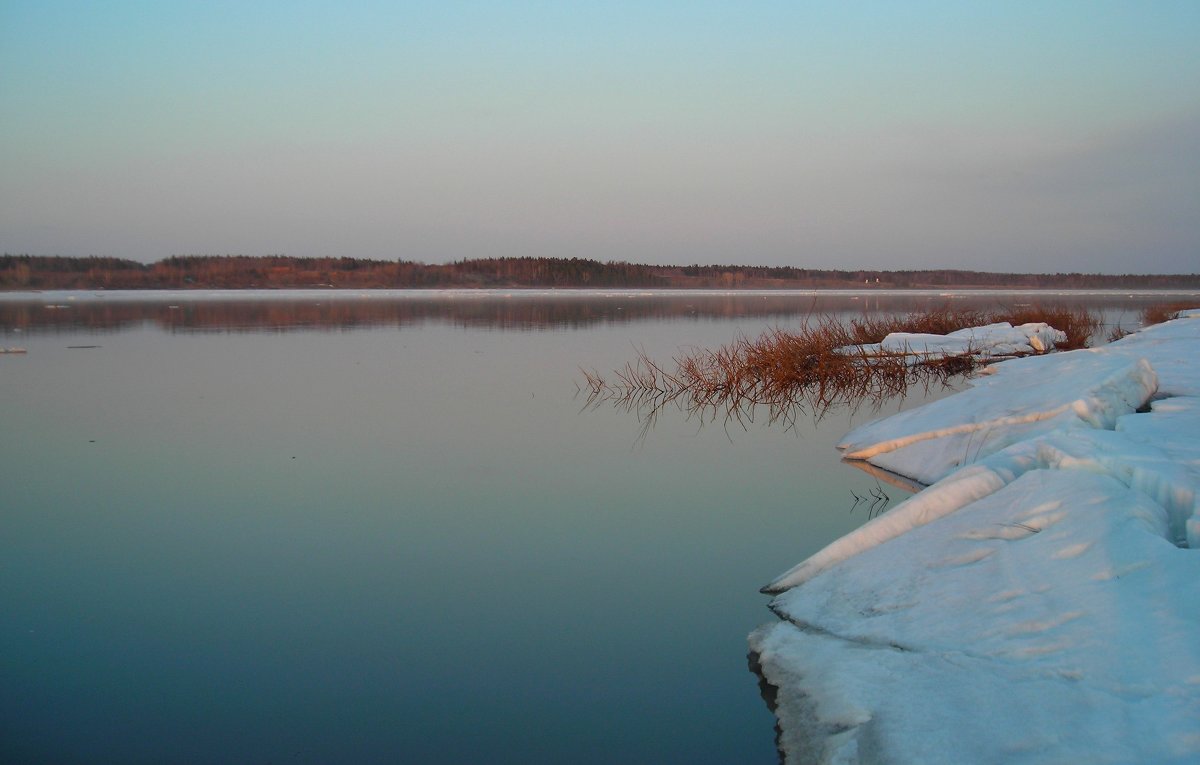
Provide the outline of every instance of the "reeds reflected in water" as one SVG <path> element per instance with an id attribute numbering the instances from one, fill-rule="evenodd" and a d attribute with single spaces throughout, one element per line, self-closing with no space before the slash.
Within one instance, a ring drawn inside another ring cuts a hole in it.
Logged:
<path id="1" fill-rule="evenodd" d="M 1054 308 L 1047 311 L 1029 306 L 1007 311 L 985 311 L 966 307 L 938 308 L 899 316 L 879 314 L 843 321 L 831 316 L 807 317 L 797 330 L 770 329 L 755 338 L 742 337 L 715 349 L 693 349 L 676 356 L 668 363 L 656 361 L 642 350 L 636 358 L 607 376 L 593 369 L 582 371 L 588 408 L 609 404 L 637 415 L 646 433 L 666 407 L 675 407 L 706 422 L 718 419 L 743 426 L 764 411 L 769 422 L 793 426 L 798 416 L 811 415 L 818 419 L 835 409 L 881 406 L 914 390 L 947 386 L 996 358 L 970 349 L 960 354 L 913 359 L 912 354 L 863 349 L 863 345 L 877 343 L 892 332 L 946 334 L 957 330 L 1006 321 L 1013 324 L 1043 321 L 1068 334 L 1062 348 L 1084 347 L 1101 322 L 1085 309 Z"/>

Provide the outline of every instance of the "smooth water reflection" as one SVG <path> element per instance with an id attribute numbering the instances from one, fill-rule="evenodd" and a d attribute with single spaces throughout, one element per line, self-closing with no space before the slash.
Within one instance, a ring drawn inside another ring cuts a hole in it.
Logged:
<path id="1" fill-rule="evenodd" d="M 814 315 L 852 316 L 873 312 L 899 313 L 947 305 L 967 305 L 983 309 L 999 309 L 1022 304 L 1081 306 L 1104 312 L 1112 322 L 1134 327 L 1138 312 L 1147 305 L 1196 296 L 1198 292 L 1006 292 L 988 291 L 954 292 L 921 291 L 852 293 L 837 291 L 809 292 L 767 291 L 754 292 L 662 291 L 403 291 L 253 290 L 247 291 L 143 291 L 0 293 L 0 334 L 27 331 L 119 330 L 147 324 L 169 331 L 253 332 L 321 329 L 334 330 L 389 326 L 399 328 L 430 323 L 508 330 L 585 328 L 597 324 L 648 322 L 676 319 L 720 321 L 755 319 L 757 329 Z"/>
<path id="2" fill-rule="evenodd" d="M 839 465 L 834 443 L 852 423 L 848 412 L 788 431 L 752 424 L 743 433 L 665 416 L 640 445 L 636 421 L 616 410 L 581 411 L 575 388 L 579 366 L 617 367 L 638 347 L 666 355 L 683 344 L 714 345 L 799 315 L 811 298 L 797 298 L 793 313 L 761 313 L 753 300 L 718 298 L 723 308 L 688 314 L 672 297 L 666 314 L 626 296 L 618 303 L 503 298 L 460 305 L 349 302 L 320 320 L 299 300 L 193 302 L 190 314 L 150 300 L 98 305 L 76 299 L 43 324 L 28 302 L 0 300 L 0 332 L 28 354 L 0 357 L 0 459 L 5 477 L 0 516 L 0 758 L 6 761 L 585 762 L 773 762 L 773 722 L 745 665 L 745 634 L 770 617 L 756 588 L 866 518 L 849 497 L 875 487 L 877 479 Z"/>

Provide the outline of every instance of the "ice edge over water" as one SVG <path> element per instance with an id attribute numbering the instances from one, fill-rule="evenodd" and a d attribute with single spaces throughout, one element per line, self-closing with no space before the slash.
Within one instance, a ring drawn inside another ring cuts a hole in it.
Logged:
<path id="1" fill-rule="evenodd" d="M 770 607 L 783 619 L 751 633 L 750 644 L 766 680 L 776 687 L 781 751 L 793 762 L 1198 762 L 1200 753 L 1200 557 L 1200 519 L 1200 312 L 1145 330 L 1103 348 L 1006 362 L 968 391 L 854 430 L 844 441 L 848 454 L 934 485 L 825 548 L 763 588 L 777 595 Z"/>

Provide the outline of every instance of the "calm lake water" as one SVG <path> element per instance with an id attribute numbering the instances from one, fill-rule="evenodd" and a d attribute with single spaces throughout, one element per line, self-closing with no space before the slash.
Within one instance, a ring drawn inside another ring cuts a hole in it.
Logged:
<path id="1" fill-rule="evenodd" d="M 1131 328 L 1147 298 L 1121 295 L 747 294 L 348 293 L 292 292 L 248 295 L 51 293 L 0 297 L 0 346 L 27 348 L 26 355 L 0 355 L 0 760 L 62 762 L 775 762 L 774 721 L 746 664 L 746 634 L 772 617 L 757 587 L 866 519 L 849 494 L 881 488 L 897 503 L 905 493 L 839 462 L 835 441 L 872 412 L 800 419 L 795 427 L 707 424 L 669 409 L 642 439 L 636 415 L 611 407 L 585 408 L 579 367 L 612 370 L 643 349 L 658 358 L 797 323 L 809 312 L 851 315 L 968 301 L 988 307 L 1025 302 L 1087 304 Z"/>

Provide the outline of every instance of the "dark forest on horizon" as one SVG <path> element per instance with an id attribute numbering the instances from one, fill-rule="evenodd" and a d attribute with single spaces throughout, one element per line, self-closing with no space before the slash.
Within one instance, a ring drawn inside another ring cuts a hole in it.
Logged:
<path id="1" fill-rule="evenodd" d="M 707 289 L 877 289 L 968 288 L 1063 289 L 1157 289 L 1200 288 L 1200 274 L 1163 275 L 1059 273 L 1053 274 L 998 273 L 948 269 L 916 270 L 846 270 L 730 265 L 663 266 L 573 258 L 488 258 L 441 264 L 349 258 L 304 258 L 284 256 L 173 256 L 150 264 L 112 257 L 65 257 L 4 254 L 0 258 L 0 290 L 81 289 L 177 289 L 396 288 L 419 289 L 454 288 L 612 288 Z"/>

